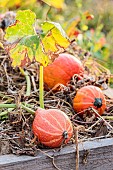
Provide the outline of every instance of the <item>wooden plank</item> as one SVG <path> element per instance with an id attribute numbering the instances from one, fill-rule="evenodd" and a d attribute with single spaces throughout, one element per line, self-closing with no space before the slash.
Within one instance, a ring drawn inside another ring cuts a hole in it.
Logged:
<path id="1" fill-rule="evenodd" d="M 80 156 L 80 170 L 113 170 L 113 138 L 109 138 L 107 139 L 103 139 L 91 141 L 87 141 L 79 144 Z M 53 170 L 57 169 L 53 166 L 52 161 L 52 159 L 48 157 L 41 153 L 39 153 L 38 156 L 34 157 L 28 156 L 5 155 L 0 156 L 0 170 Z M 53 152 L 48 152 L 49 155 L 54 156 L 55 160 L 55 164 L 62 170 L 75 170 L 75 145 L 73 144 L 74 145 L 67 146 L 63 148 L 59 151 Z M 87 155 L 86 157 L 84 156 Z M 85 162 L 87 163 L 82 163 Z"/>

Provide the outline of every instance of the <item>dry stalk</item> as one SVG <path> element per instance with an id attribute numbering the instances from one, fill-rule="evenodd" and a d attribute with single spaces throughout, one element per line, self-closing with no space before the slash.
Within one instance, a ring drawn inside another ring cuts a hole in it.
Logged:
<path id="1" fill-rule="evenodd" d="M 38 148 L 39 151 L 48 157 L 52 159 L 52 163 L 54 167 L 58 170 L 62 170 L 60 168 L 59 169 L 55 163 L 55 160 L 53 156 L 51 156 L 47 153 Z"/>
<path id="2" fill-rule="evenodd" d="M 94 113 L 103 120 L 106 124 L 107 125 L 113 130 L 113 127 L 101 116 L 99 114 L 94 108 L 91 108 Z"/>
<path id="3" fill-rule="evenodd" d="M 75 162 L 76 164 L 75 170 L 79 170 L 79 144 L 78 135 L 79 131 L 85 131 L 85 127 L 81 125 L 80 126 L 74 127 L 74 131 L 75 139 L 76 150 L 75 154 L 76 158 Z"/>

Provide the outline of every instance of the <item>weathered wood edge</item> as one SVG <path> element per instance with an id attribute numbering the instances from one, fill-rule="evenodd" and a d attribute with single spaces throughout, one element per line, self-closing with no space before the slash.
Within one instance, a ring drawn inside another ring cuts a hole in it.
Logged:
<path id="1" fill-rule="evenodd" d="M 106 139 L 99 139 L 91 141 L 87 141 L 82 143 L 79 143 L 80 159 L 80 170 L 84 170 L 88 169 L 89 170 L 94 168 L 96 170 L 104 170 L 104 166 L 105 168 L 105 170 L 113 170 L 113 138 L 108 138 Z M 36 170 L 54 170 L 55 169 L 53 165 L 52 164 L 52 160 L 43 154 L 39 152 L 38 156 L 34 157 L 28 156 L 17 156 L 12 154 L 8 155 L 4 155 L 0 156 L 0 170 L 22 170 L 20 169 L 27 170 Z M 72 145 L 68 145 L 63 148 L 59 151 L 55 152 L 48 152 L 49 155 L 54 156 L 56 165 L 63 170 L 69 170 L 67 169 L 75 170 L 75 146 L 74 144 Z M 84 164 L 83 163 L 83 159 L 88 163 Z M 85 157 L 87 154 L 87 160 L 84 159 L 86 159 Z"/>

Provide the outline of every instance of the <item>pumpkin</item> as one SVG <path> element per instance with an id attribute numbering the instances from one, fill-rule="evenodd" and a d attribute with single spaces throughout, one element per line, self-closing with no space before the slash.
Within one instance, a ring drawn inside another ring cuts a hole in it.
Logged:
<path id="1" fill-rule="evenodd" d="M 106 102 L 105 97 L 101 89 L 98 87 L 91 85 L 87 85 L 89 86 L 85 86 L 78 90 L 76 95 L 73 101 L 73 106 L 75 111 L 80 112 L 84 111 L 84 110 L 89 108 L 91 107 L 97 110 L 100 115 L 102 115 L 106 107 Z"/>
<path id="2" fill-rule="evenodd" d="M 78 74 L 82 76 L 83 74 L 84 69 L 83 68 L 81 61 L 79 59 L 72 55 L 64 53 L 60 54 L 59 54 L 58 58 L 55 59 L 53 63 L 44 68 L 44 82 L 49 86 L 47 87 L 52 88 L 57 84 L 61 84 L 66 85 L 68 81 L 70 81 L 72 77 L 74 74 Z"/>
<path id="3" fill-rule="evenodd" d="M 35 136 L 37 136 L 38 140 L 43 144 L 51 148 L 58 147 L 62 145 L 63 143 L 67 144 L 67 143 L 70 139 L 73 133 L 73 129 L 72 124 L 68 116 L 63 112 L 57 109 L 50 109 L 46 110 L 41 108 L 37 108 L 39 109 L 35 112 L 36 114 L 35 118 L 33 122 L 33 131 Z"/>

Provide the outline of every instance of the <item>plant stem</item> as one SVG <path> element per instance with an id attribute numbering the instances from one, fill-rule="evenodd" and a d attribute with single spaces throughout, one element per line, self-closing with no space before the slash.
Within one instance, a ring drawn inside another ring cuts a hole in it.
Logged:
<path id="1" fill-rule="evenodd" d="M 9 108 L 5 111 L 0 113 L 0 116 L 2 116 L 6 115 L 13 110 L 15 109 L 13 108 Z"/>
<path id="2" fill-rule="evenodd" d="M 17 108 L 18 106 L 16 104 L 0 104 L 0 108 Z M 22 104 L 20 104 L 20 107 L 21 107 L 30 113 L 33 114 L 36 112 L 30 108 Z M 5 113 L 2 112 L 5 115 Z M 6 113 L 6 114 L 8 114 Z M 5 111 L 4 111 L 5 112 Z"/>
<path id="3" fill-rule="evenodd" d="M 23 74 L 21 75 L 24 75 L 26 79 L 27 85 L 26 96 L 30 96 L 31 88 L 31 84 L 29 75 L 28 71 L 25 71 L 21 68 L 19 68 L 21 73 Z"/>
<path id="4" fill-rule="evenodd" d="M 98 111 L 93 108 L 91 108 L 93 112 L 105 122 L 113 131 L 113 128 L 110 123 L 109 123 L 104 119 L 105 118 L 100 115 L 98 114 L 100 113 L 96 112 Z"/>
<path id="5" fill-rule="evenodd" d="M 40 94 L 39 95 L 40 107 L 43 108 L 44 108 L 44 96 L 43 83 L 44 85 L 43 80 L 43 65 L 40 64 L 40 70 L 39 83 L 39 90 Z"/>
<path id="6" fill-rule="evenodd" d="M 35 111 L 22 104 L 21 103 L 21 107 L 32 114 L 35 114 Z"/>
<path id="7" fill-rule="evenodd" d="M 18 106 L 15 104 L 0 104 L 0 108 L 16 108 Z"/>
<path id="8" fill-rule="evenodd" d="M 25 74 L 27 85 L 26 96 L 30 96 L 31 90 L 31 84 L 29 75 L 27 71 L 26 70 Z"/>

